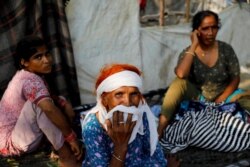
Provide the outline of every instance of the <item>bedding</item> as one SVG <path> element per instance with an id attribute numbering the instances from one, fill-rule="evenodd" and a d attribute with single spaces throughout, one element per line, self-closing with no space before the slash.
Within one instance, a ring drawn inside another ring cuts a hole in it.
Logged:
<path id="1" fill-rule="evenodd" d="M 160 142 L 165 152 L 175 153 L 186 148 L 190 146 L 195 147 L 206 149 L 219 151 L 224 152 L 229 152 L 242 151 L 248 149 L 250 146 L 250 124 L 247 123 L 248 117 L 247 113 L 240 107 L 238 103 L 233 103 L 219 104 L 198 102 L 190 101 L 181 104 L 180 108 L 173 121 L 165 130 L 163 137 Z"/>

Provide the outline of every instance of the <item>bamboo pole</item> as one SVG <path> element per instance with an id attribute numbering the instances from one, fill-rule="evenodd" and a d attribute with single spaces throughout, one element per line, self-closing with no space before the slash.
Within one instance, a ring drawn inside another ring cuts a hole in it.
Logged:
<path id="1" fill-rule="evenodd" d="M 190 0 L 185 0 L 186 6 L 185 14 L 185 18 L 186 22 L 189 22 L 190 18 Z"/>
<path id="2" fill-rule="evenodd" d="M 164 19 L 165 13 L 165 0 L 158 0 L 159 6 L 159 26 L 164 26 L 165 18 Z"/>

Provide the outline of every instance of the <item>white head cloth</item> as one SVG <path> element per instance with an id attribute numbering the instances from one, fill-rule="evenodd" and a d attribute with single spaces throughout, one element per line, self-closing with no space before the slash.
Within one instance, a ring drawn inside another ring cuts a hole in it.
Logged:
<path id="1" fill-rule="evenodd" d="M 156 126 L 156 119 L 146 102 L 143 99 L 140 103 L 138 107 L 133 106 L 129 107 L 124 106 L 122 105 L 118 105 L 108 112 L 107 112 L 105 107 L 102 105 L 101 98 L 102 93 L 106 92 L 110 92 L 115 90 L 123 86 L 133 86 L 138 88 L 141 93 L 142 91 L 142 80 L 140 76 L 136 73 L 131 71 L 123 71 L 114 74 L 108 77 L 104 80 L 100 84 L 97 89 L 97 102 L 96 106 L 89 111 L 85 118 L 82 122 L 82 126 L 84 126 L 88 120 L 89 113 L 90 114 L 99 112 L 99 119 L 100 123 L 104 125 L 105 128 L 106 126 L 105 121 L 106 119 L 110 119 L 112 120 L 113 113 L 117 111 L 124 112 L 124 122 L 126 122 L 127 116 L 128 112 L 129 113 L 133 114 L 132 120 L 137 122 L 132 132 L 129 142 L 130 143 L 134 140 L 137 134 L 144 135 L 143 126 L 143 114 L 145 111 L 149 125 L 150 137 L 150 151 L 152 156 L 154 152 L 155 151 L 158 140 L 158 136 Z"/>

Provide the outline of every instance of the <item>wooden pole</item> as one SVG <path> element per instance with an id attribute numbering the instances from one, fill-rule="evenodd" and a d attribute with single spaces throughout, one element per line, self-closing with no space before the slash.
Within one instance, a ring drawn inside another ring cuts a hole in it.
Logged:
<path id="1" fill-rule="evenodd" d="M 158 0 L 159 8 L 159 26 L 164 26 L 165 18 L 165 0 Z"/>
<path id="2" fill-rule="evenodd" d="M 189 22 L 190 18 L 190 0 L 185 0 L 186 6 L 185 16 L 186 22 Z"/>
<path id="3" fill-rule="evenodd" d="M 202 0 L 202 10 L 204 10 L 204 8 L 205 0 Z"/>

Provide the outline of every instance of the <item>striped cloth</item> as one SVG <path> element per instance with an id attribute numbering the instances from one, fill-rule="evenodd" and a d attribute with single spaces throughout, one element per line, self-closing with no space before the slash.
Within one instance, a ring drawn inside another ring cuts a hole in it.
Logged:
<path id="1" fill-rule="evenodd" d="M 207 106 L 206 108 L 200 111 L 195 111 L 185 112 L 182 118 L 174 122 L 165 129 L 164 135 L 160 142 L 165 152 L 175 153 L 188 147 L 188 146 L 192 146 L 207 149 L 225 152 L 232 152 L 245 150 L 250 147 L 250 124 L 246 123 L 239 118 L 235 117 L 232 113 L 226 112 L 220 112 L 217 107 Z"/>

